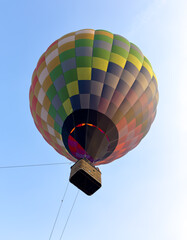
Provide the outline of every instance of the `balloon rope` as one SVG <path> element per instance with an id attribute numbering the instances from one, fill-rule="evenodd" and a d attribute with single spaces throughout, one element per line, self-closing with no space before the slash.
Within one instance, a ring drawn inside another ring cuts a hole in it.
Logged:
<path id="1" fill-rule="evenodd" d="M 78 195 L 80 191 L 81 190 L 78 190 L 73 203 L 72 207 L 70 211 L 66 222 L 62 231 L 62 233 L 59 240 L 61 240 L 65 231 L 68 221 L 71 215 L 73 209 L 75 205 L 75 203 L 77 199 Z"/>
<path id="2" fill-rule="evenodd" d="M 65 162 L 63 163 L 53 163 L 39 164 L 24 165 L 19 165 L 5 166 L 0 166 L 0 169 L 17 168 L 22 168 L 31 167 L 35 167 L 50 166 L 57 165 L 68 164 L 72 164 L 69 162 Z"/>
<path id="3" fill-rule="evenodd" d="M 62 199 L 58 210 L 57 215 L 54 222 L 50 235 L 49 240 L 50 240 L 53 234 L 55 226 L 56 226 L 56 223 L 58 219 L 62 206 L 63 203 L 66 195 L 67 189 L 68 191 L 69 182 L 70 181 L 68 181 L 64 194 Z"/>

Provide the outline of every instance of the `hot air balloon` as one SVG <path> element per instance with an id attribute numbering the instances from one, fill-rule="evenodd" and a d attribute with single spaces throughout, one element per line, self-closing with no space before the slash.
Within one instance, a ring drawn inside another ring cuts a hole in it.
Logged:
<path id="1" fill-rule="evenodd" d="M 141 140 L 148 132 L 156 114 L 156 109 L 158 101 L 158 91 L 157 80 L 150 63 L 137 46 L 130 42 L 125 38 L 117 34 L 113 34 L 104 30 L 85 29 L 67 34 L 54 42 L 49 47 L 41 56 L 33 73 L 29 96 L 30 100 L 30 109 L 35 125 L 46 141 L 59 153 L 75 163 L 71 170 L 70 181 L 83 191 L 89 195 L 93 194 L 97 189 L 101 187 L 101 174 L 96 165 L 103 164 L 109 163 L 121 157 L 137 146 Z"/>

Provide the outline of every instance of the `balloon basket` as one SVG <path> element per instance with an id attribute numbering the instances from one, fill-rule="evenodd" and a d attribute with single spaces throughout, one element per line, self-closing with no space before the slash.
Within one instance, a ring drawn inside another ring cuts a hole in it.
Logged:
<path id="1" fill-rule="evenodd" d="M 98 168 L 95 167 L 89 160 L 85 159 L 79 159 L 71 168 L 70 179 L 69 179 L 72 184 L 73 184 L 87 195 L 91 195 L 97 191 L 101 186 L 101 173 Z"/>

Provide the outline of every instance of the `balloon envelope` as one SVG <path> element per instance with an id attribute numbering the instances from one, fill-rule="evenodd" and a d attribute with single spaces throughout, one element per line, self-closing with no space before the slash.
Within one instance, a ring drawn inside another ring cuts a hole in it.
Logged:
<path id="1" fill-rule="evenodd" d="M 66 35 L 55 41 L 41 56 L 33 73 L 30 91 L 30 108 L 36 126 L 46 141 L 58 152 L 74 162 L 84 157 L 92 161 L 95 165 L 108 163 L 124 155 L 138 145 L 141 140 L 148 132 L 156 114 L 156 109 L 158 101 L 158 90 L 156 77 L 150 63 L 137 46 L 129 42 L 125 37 L 102 30 L 83 29 L 79 31 L 73 32 Z"/>

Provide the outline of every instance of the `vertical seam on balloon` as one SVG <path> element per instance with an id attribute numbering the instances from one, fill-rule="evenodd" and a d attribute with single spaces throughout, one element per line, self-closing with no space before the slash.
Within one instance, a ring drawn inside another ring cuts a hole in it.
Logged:
<path id="1" fill-rule="evenodd" d="M 108 109 L 107 107 L 105 114 L 107 112 L 110 106 L 111 101 L 116 91 L 116 89 L 118 85 L 124 70 L 125 70 L 125 68 L 129 54 L 130 50 L 130 46 L 129 45 L 129 49 L 128 53 L 124 67 L 119 77 L 118 82 L 115 89 L 113 94 L 112 95 L 111 99 L 110 100 L 110 104 L 109 102 Z M 114 35 L 115 37 L 115 34 Z M 113 44 L 112 45 L 113 47 Z M 125 98 L 125 97 L 124 96 L 124 98 Z"/>
<path id="2" fill-rule="evenodd" d="M 91 90 L 92 82 L 92 78 L 93 64 L 93 51 L 94 45 L 95 35 L 95 31 L 97 30 L 92 30 L 94 31 L 94 35 L 93 40 L 92 49 L 91 62 L 91 78 L 90 91 L 90 98 L 91 96 Z M 89 109 L 91 109 L 91 100 L 89 103 Z M 93 108 L 93 110 L 97 110 L 95 109 Z"/>
<path id="3" fill-rule="evenodd" d="M 58 55 L 61 67 L 62 71 L 62 74 L 64 78 L 65 84 L 66 89 L 68 94 L 68 98 L 70 101 L 72 109 L 73 111 L 73 106 L 71 101 L 70 96 L 68 91 L 66 82 L 63 69 L 61 64 L 63 63 L 60 61 L 59 46 L 58 48 Z M 68 34 L 62 37 L 64 39 L 66 39 L 67 36 L 67 38 L 71 36 L 75 36 L 75 32 L 71 32 L 73 33 L 69 33 L 73 35 L 68 36 L 70 35 Z M 69 49 L 65 51 L 71 50 Z M 59 40 L 62 38 L 59 39 L 58 40 L 59 43 Z M 62 119 L 63 123 L 64 123 L 64 122 Z M 75 44 L 75 39 L 74 42 Z M 70 59 L 65 59 L 68 60 Z M 63 128 L 63 125 L 62 126 Z"/>
<path id="4" fill-rule="evenodd" d="M 43 88 L 44 87 L 40 84 L 39 80 L 38 69 L 36 69 L 36 73 L 38 80 L 38 82 L 40 86 L 40 88 L 42 88 L 45 94 L 45 95 L 48 99 L 50 101 L 46 93 Z M 36 97 L 38 102 L 40 102 L 38 100 L 38 96 L 35 95 L 34 90 L 33 93 L 35 97 Z M 49 115 L 47 108 L 46 110 L 43 104 L 42 106 L 47 112 Z M 44 58 L 45 60 L 45 55 L 46 51 L 43 53 Z M 47 121 L 45 121 L 42 119 L 46 124 L 48 124 Z M 45 66 L 47 69 L 46 63 L 45 61 Z M 37 67 L 41 66 L 37 64 Z M 41 114 L 40 117 L 41 119 Z M 42 128 L 44 131 L 43 127 Z"/>
<path id="5" fill-rule="evenodd" d="M 113 44 L 114 39 L 114 35 L 115 34 L 111 33 L 113 37 L 112 40 L 111 48 L 110 51 L 110 55 L 109 56 L 107 68 L 105 73 L 105 77 L 103 83 L 102 89 L 100 97 L 100 100 L 98 104 L 98 109 L 99 107 L 102 99 L 102 95 L 105 83 L 106 79 L 106 77 L 108 69 L 110 59 L 111 55 L 111 52 Z M 94 38 L 95 40 L 95 35 Z"/>
<path id="6" fill-rule="evenodd" d="M 79 92 L 78 78 L 77 66 L 76 55 L 76 35 L 74 31 L 74 37 L 75 49 L 74 47 L 75 55 L 76 68 L 77 78 L 76 82 L 77 80 L 78 90 Z M 75 125 L 74 114 L 72 114 L 73 121 L 73 125 L 75 128 Z M 71 155 L 71 156 L 75 158 L 77 162 L 77 159 L 71 154 L 71 150 L 70 152 L 68 151 Z M 72 105 L 73 112 L 72 113 L 74 112 L 73 106 Z M 77 150 L 77 145 L 76 147 L 76 152 Z"/>
<path id="7" fill-rule="evenodd" d="M 114 39 L 114 35 L 115 34 L 111 33 L 113 35 L 112 42 L 111 46 L 109 59 L 108 62 L 107 69 L 105 73 L 105 76 L 103 84 L 101 93 L 100 98 L 100 100 L 98 106 L 99 107 L 101 102 L 102 96 L 103 91 L 106 79 L 107 71 L 108 71 L 109 61 L 111 56 L 111 52 L 113 44 Z"/>
<path id="8" fill-rule="evenodd" d="M 51 78 L 49 68 L 48 70 L 48 66 L 46 60 L 46 55 L 48 50 L 46 50 L 44 55 L 45 59 L 45 64 L 49 74 L 48 76 L 49 76 L 52 82 L 53 87 L 54 85 L 54 83 Z M 58 56 L 57 57 L 59 58 L 59 62 L 61 63 L 60 61 L 59 52 L 58 44 L 57 46 Z M 60 97 L 55 87 L 54 86 L 57 95 Z M 61 118 L 62 122 L 64 122 L 60 115 L 58 116 Z M 57 44 L 58 43 L 59 40 L 57 40 Z M 55 120 L 54 118 L 54 122 L 57 122 Z M 62 70 L 62 74 L 63 74 L 63 70 Z M 50 103 L 51 104 L 52 104 L 51 100 Z M 46 95 L 48 98 L 47 94 Z M 61 129 L 62 131 L 62 126 Z M 59 65 L 61 66 L 61 64 Z M 62 69 L 62 66 L 61 68 Z"/>
<path id="9" fill-rule="evenodd" d="M 62 74 L 65 82 L 65 78 L 64 78 L 64 72 L 63 72 L 62 65 L 61 65 L 61 61 L 60 60 L 59 48 L 57 44 L 57 50 L 58 50 L 58 58 L 59 58 L 60 66 L 61 66 Z M 62 133 L 63 124 L 64 124 L 64 122 L 60 115 L 59 116 L 60 117 L 63 123 L 61 127 L 61 133 Z M 56 91 L 60 99 L 60 96 L 59 93 Z M 59 42 L 59 39 L 57 40 L 57 43 Z M 62 106 L 62 102 L 61 102 L 61 106 Z M 63 139 L 62 139 L 62 142 L 63 142 Z M 50 77 L 50 74 L 49 74 Z M 69 92 L 68 95 L 69 95 Z M 55 88 L 55 89 L 57 89 Z M 62 135 L 62 134 L 61 134 Z"/>
<path id="10" fill-rule="evenodd" d="M 66 155 L 69 157 L 67 158 L 72 160 L 72 158 L 74 162 L 75 161 L 77 160 L 73 157 L 75 156 L 73 156 L 67 151 L 66 150 Z M 62 74 L 65 82 L 65 80 L 64 71 L 63 71 L 60 59 L 59 48 L 58 46 L 58 55 L 60 63 L 61 68 L 62 70 Z M 71 103 L 72 111 L 73 109 L 73 108 L 71 100 L 69 95 L 68 88 L 67 90 L 69 99 Z M 63 123 L 61 129 L 61 137 L 62 135 L 62 131 L 64 123 L 63 119 L 62 121 Z M 74 35 L 75 37 L 75 32 L 72 32 L 72 37 Z M 62 141 L 64 145 L 63 139 L 62 137 Z M 58 41 L 59 43 L 59 38 Z M 76 52 L 75 55 L 76 57 Z M 74 122 L 74 117 L 73 120 Z M 66 84 L 65 85 L 66 87 Z M 59 94 L 58 95 L 59 97 Z"/>
<path id="11" fill-rule="evenodd" d="M 93 49 L 94 43 L 95 33 L 95 29 L 94 32 L 94 36 L 92 45 L 92 49 L 91 64 L 91 73 L 90 88 L 90 97 L 91 99 L 91 85 L 92 81 L 91 83 L 92 79 L 92 73 L 93 59 Z M 86 126 L 86 133 L 85 148 L 86 153 L 88 148 L 87 143 L 87 132 L 88 126 Z M 90 98 L 89 101 L 89 105 L 87 118 L 87 122 L 88 122 L 89 116 L 90 104 L 91 100 Z M 94 165 L 94 160 L 93 163 Z"/>
<path id="12" fill-rule="evenodd" d="M 142 64 L 141 68 L 138 73 L 136 77 L 135 76 L 134 81 L 130 87 L 128 91 L 124 97 L 122 102 L 121 103 L 118 107 L 118 108 L 114 114 L 112 118 L 114 117 L 117 111 L 123 103 L 126 97 L 129 93 L 131 89 L 135 83 L 137 79 L 137 77 L 138 77 L 143 65 L 143 61 Z M 127 59 L 128 61 L 129 53 L 130 55 L 131 44 L 132 44 L 130 41 L 130 46 L 128 55 Z M 125 71 L 126 69 L 125 68 L 127 61 L 126 61 L 124 68 Z M 142 54 L 143 56 L 143 53 Z"/>

